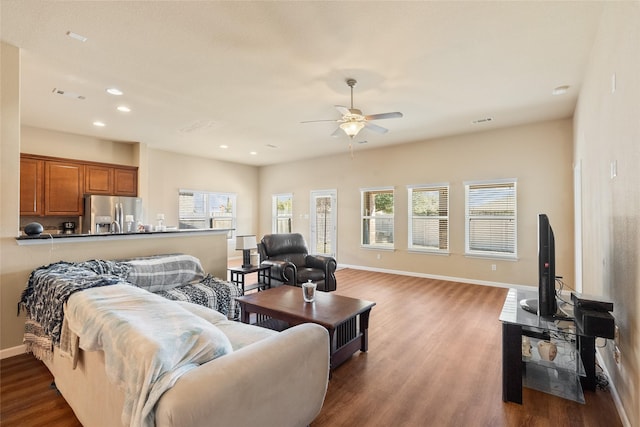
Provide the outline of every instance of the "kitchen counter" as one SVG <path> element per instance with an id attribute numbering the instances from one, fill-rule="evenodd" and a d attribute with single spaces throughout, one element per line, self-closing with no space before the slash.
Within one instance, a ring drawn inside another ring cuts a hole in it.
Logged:
<path id="1" fill-rule="evenodd" d="M 178 230 L 174 230 L 143 232 L 111 233 L 95 234 L 55 234 L 43 233 L 37 236 L 30 236 L 22 235 L 16 238 L 17 245 L 49 244 L 54 241 L 57 243 L 78 243 L 91 241 L 112 240 L 126 240 L 131 239 L 154 238 L 183 237 L 187 235 L 220 234 L 227 234 L 231 229 L 186 229 Z"/>

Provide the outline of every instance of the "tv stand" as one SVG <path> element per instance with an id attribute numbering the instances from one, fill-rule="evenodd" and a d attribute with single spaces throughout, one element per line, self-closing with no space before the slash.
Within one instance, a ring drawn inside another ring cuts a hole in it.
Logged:
<path id="1" fill-rule="evenodd" d="M 574 320 L 567 320 L 566 316 L 544 318 L 524 309 L 521 301 L 535 299 L 536 292 L 509 289 L 500 317 L 502 323 L 503 391 L 503 401 L 522 404 L 522 386 L 557 395 L 564 398 L 585 403 L 583 390 L 596 390 L 595 356 L 595 337 L 584 334 L 576 326 Z M 552 341 L 557 345 L 558 353 L 553 361 L 542 360 L 536 346 L 541 341 Z M 527 336 L 532 346 L 531 356 L 523 355 L 523 336 Z"/>

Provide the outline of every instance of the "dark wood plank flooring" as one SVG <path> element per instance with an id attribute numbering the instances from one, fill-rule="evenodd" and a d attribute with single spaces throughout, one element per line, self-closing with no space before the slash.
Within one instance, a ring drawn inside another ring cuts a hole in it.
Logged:
<path id="1" fill-rule="evenodd" d="M 622 426 L 609 391 L 585 392 L 585 405 L 527 389 L 523 390 L 524 405 L 501 402 L 501 325 L 498 318 L 507 290 L 503 289 L 404 276 L 345 269 L 337 272 L 338 294 L 376 301 L 370 320 L 368 353 L 358 353 L 334 371 L 323 409 L 311 427 L 362 426 L 611 426 Z M 80 425 L 63 398 L 49 387 L 52 377 L 42 363 L 28 354 L 1 360 L 0 425 L 5 426 L 34 426 L 71 427 Z"/>

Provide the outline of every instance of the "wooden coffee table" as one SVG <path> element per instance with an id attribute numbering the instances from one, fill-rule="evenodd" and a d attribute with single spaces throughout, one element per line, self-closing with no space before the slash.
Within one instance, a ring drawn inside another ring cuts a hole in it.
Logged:
<path id="1" fill-rule="evenodd" d="M 303 323 L 316 323 L 326 328 L 329 332 L 330 340 L 331 370 L 335 369 L 358 350 L 366 352 L 368 348 L 368 329 L 370 310 L 376 303 L 368 301 L 322 292 L 316 292 L 315 300 L 311 303 L 304 302 L 301 288 L 287 285 L 278 287 L 236 298 L 241 307 L 241 320 L 245 323 L 250 323 L 250 314 L 256 313 L 257 324 L 269 319 L 276 319 L 287 323 L 292 326 Z"/>

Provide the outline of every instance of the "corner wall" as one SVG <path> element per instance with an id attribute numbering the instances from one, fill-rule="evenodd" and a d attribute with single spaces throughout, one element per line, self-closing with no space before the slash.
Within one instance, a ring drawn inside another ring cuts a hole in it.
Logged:
<path id="1" fill-rule="evenodd" d="M 593 48 L 574 118 L 575 136 L 575 161 L 580 162 L 582 171 L 582 202 L 583 280 L 585 293 L 602 296 L 613 300 L 616 323 L 620 329 L 620 364 L 616 364 L 613 357 L 614 343 L 610 341 L 599 350 L 619 396 L 630 425 L 640 425 L 640 247 L 640 53 L 640 1 L 607 2 L 596 41 Z M 612 175 L 612 168 L 618 171 Z"/>

